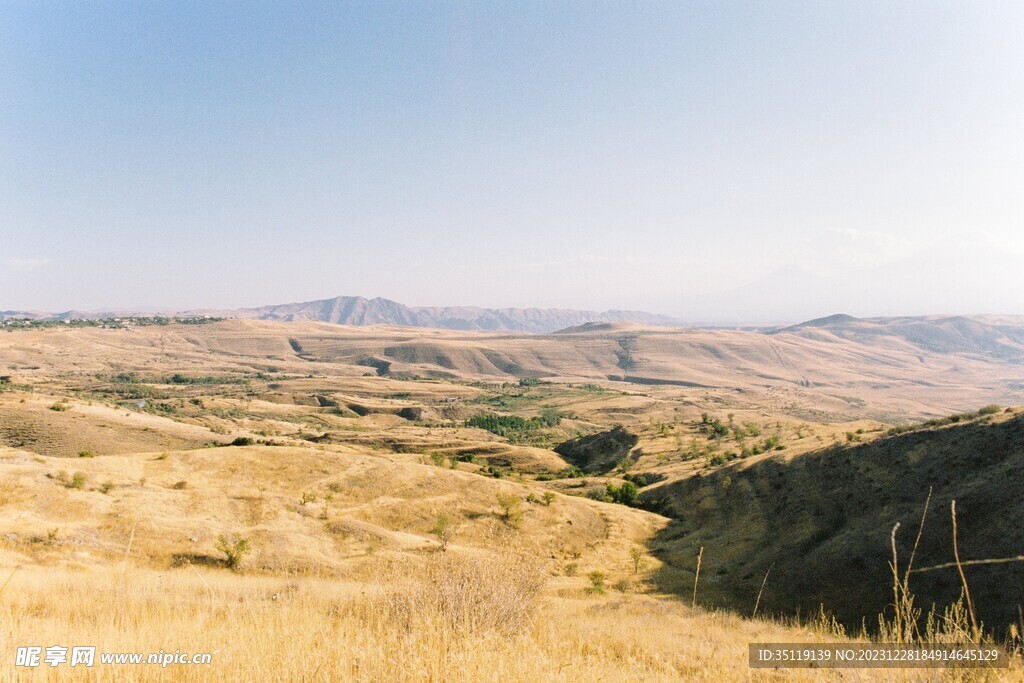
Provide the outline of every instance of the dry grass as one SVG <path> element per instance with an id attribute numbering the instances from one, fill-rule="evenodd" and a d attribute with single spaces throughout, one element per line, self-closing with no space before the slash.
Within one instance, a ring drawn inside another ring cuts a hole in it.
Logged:
<path id="1" fill-rule="evenodd" d="M 198 681 L 214 680 L 407 681 L 698 681 L 777 680 L 778 672 L 752 673 L 746 666 L 746 642 L 759 641 L 817 642 L 838 640 L 811 629 L 797 629 L 684 607 L 677 602 L 637 594 L 600 598 L 560 598 L 543 593 L 522 560 L 493 558 L 491 563 L 438 563 L 422 580 L 396 571 L 394 565 L 382 566 L 379 583 L 363 584 L 305 578 L 239 576 L 222 570 L 85 570 L 21 569 L 9 581 L 0 600 L 0 623 L 5 637 L 0 652 L 0 680 L 15 680 L 14 649 L 17 645 L 96 645 L 101 652 L 213 652 L 210 666 L 96 666 L 91 669 L 34 670 L 34 677 L 56 680 L 117 680 Z M 928 681 L 947 678 L 941 671 L 844 671 L 844 680 Z M 821 680 L 815 673 L 794 670 L 785 674 L 785 680 Z M 1002 680 L 1020 680 L 1020 666 L 1002 675 Z"/>

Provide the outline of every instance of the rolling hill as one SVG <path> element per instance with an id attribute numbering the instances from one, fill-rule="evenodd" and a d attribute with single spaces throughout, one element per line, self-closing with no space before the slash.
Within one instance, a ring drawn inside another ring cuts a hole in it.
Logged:
<path id="1" fill-rule="evenodd" d="M 898 522 L 896 541 L 901 566 L 906 568 L 930 491 L 931 500 L 913 565 L 919 569 L 945 564 L 943 569 L 911 574 L 910 587 L 925 614 L 934 603 L 941 608 L 958 600 L 962 585 L 953 562 L 951 501 L 957 501 L 958 545 L 964 562 L 1024 555 L 1024 508 L 1019 497 L 1024 488 L 1024 413 L 1009 410 L 884 436 L 868 443 L 848 443 L 794 456 L 779 454 L 737 463 L 709 474 L 652 485 L 641 493 L 651 506 L 676 520 L 653 544 L 654 551 L 667 565 L 661 579 L 686 594 L 692 586 L 693 557 L 703 546 L 706 580 L 704 597 L 741 610 L 751 608 L 765 573 L 769 574 L 761 605 L 778 613 L 815 613 L 822 604 L 853 629 L 858 629 L 865 614 L 883 613 L 893 601 L 890 534 Z M 987 626 L 1003 629 L 1018 623 L 1020 606 L 1024 604 L 1024 564 L 1019 562 L 965 567 L 978 615 Z"/>

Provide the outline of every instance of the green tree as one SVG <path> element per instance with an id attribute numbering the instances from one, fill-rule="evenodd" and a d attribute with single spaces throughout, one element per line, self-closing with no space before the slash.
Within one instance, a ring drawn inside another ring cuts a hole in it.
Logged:
<path id="1" fill-rule="evenodd" d="M 432 527 L 431 532 L 439 541 L 442 552 L 446 552 L 449 543 L 454 533 L 454 529 L 451 520 L 447 514 L 440 513 L 437 518 L 434 526 Z"/>

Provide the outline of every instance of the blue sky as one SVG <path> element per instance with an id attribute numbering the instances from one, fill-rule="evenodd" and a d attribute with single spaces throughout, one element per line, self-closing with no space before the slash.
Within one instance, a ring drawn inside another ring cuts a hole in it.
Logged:
<path id="1" fill-rule="evenodd" d="M 978 312 L 1024 313 L 1024 56 L 1024 5 L 1018 2 L 281 3 L 203 2 L 66 3 L 1 0 L 0 5 L 0 309 L 235 307 L 349 295 L 383 296 L 414 305 L 542 306 L 646 309 L 701 321 L 789 320 L 844 311 L 855 315 Z"/>

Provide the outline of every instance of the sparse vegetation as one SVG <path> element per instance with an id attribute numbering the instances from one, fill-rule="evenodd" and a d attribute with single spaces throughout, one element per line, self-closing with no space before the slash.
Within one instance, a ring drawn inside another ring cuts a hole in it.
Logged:
<path id="1" fill-rule="evenodd" d="M 1017 553 L 995 544 L 1018 544 L 1016 507 L 1003 495 L 1017 485 L 1020 411 L 991 406 L 949 417 L 899 413 L 913 389 L 903 382 L 897 399 L 861 383 L 870 413 L 848 401 L 814 400 L 827 379 L 765 395 L 766 378 L 750 384 L 723 363 L 723 388 L 658 383 L 659 365 L 677 363 L 670 348 L 653 364 L 641 336 L 630 363 L 638 381 L 612 389 L 567 383 L 565 377 L 607 377 L 597 353 L 589 375 L 551 373 L 553 381 L 473 381 L 461 353 L 469 342 L 422 344 L 433 332 L 410 334 L 387 367 L 369 377 L 343 365 L 373 352 L 324 327 L 315 335 L 241 322 L 167 337 L 167 355 L 152 353 L 162 337 L 85 330 L 124 349 L 115 354 L 70 345 L 73 363 L 60 354 L 1 350 L 11 378 L 0 382 L 0 446 L 7 446 L 8 484 L 0 484 L 3 550 L 21 566 L 4 593 L 12 643 L 48 636 L 57 643 L 71 627 L 141 650 L 164 647 L 171 628 L 181 636 L 174 646 L 221 648 L 226 655 L 208 671 L 222 679 L 339 677 L 372 680 L 489 680 L 501 674 L 528 680 L 741 680 L 749 675 L 744 644 L 762 639 L 934 638 L 996 638 L 1021 648 L 1000 605 L 1017 599 L 1018 571 L 1013 564 L 964 565 L 972 603 L 955 601 L 961 590 L 957 567 L 920 572 L 949 561 L 949 519 L 925 532 L 906 583 L 913 534 L 897 534 L 900 591 L 891 593 L 877 531 L 918 516 L 922 480 L 961 503 L 960 553 L 964 562 Z M 501 349 L 532 374 L 549 356 Z M 863 674 L 864 680 L 917 680 L 896 670 Z M 316 655 L 297 657 L 282 644 L 281 632 Z M 288 351 L 288 334 L 303 334 L 302 358 Z M 108 617 L 115 607 L 134 628 L 115 630 Z M 935 405 L 953 405 L 947 387 L 934 385 Z M 1004 397 L 970 387 L 976 405 Z M 890 424 L 927 418 L 934 419 L 886 434 Z M 247 663 L 238 642 L 265 659 Z M 455 366 L 440 370 L 426 349 Z M 734 460 L 786 449 L 786 456 Z M 881 382 L 902 381 L 875 368 Z M 684 346 L 695 331 L 671 337 Z M 346 329 L 364 347 L 374 342 Z"/>
<path id="2" fill-rule="evenodd" d="M 71 489 L 83 489 L 87 480 L 86 474 L 82 472 L 75 472 L 73 475 L 69 475 L 66 471 L 62 470 L 55 475 L 55 479 L 66 488 Z"/>

